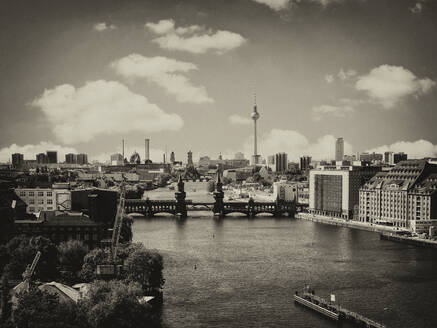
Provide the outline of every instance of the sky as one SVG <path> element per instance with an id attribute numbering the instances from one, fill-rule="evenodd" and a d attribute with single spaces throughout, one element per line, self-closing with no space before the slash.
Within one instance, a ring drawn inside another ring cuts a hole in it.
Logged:
<path id="1" fill-rule="evenodd" d="M 248 159 L 253 151 L 253 123 L 250 119 L 255 93 L 260 118 L 258 122 L 258 150 L 264 156 L 286 151 L 290 160 L 296 161 L 301 155 L 311 155 L 315 160 L 334 158 L 335 137 L 344 137 L 346 154 L 368 151 L 404 151 L 412 158 L 437 157 L 437 60 L 437 1 L 425 0 L 130 0 L 67 1 L 63 0 L 2 0 L 0 6 L 0 162 L 8 162 L 12 153 L 19 152 L 27 159 L 34 159 L 36 153 L 57 149 L 59 160 L 68 152 L 87 153 L 90 160 L 108 161 L 110 154 L 121 152 L 121 139 L 125 140 L 127 157 L 135 150 L 144 158 L 144 138 L 150 139 L 152 161 L 160 161 L 165 150 L 175 152 L 176 160 L 185 160 L 190 149 L 195 159 L 202 156 L 233 158 L 236 152 L 243 151 Z"/>

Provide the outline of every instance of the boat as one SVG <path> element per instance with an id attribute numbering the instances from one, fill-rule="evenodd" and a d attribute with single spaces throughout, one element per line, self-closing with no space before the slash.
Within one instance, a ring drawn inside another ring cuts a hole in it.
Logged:
<path id="1" fill-rule="evenodd" d="M 296 292 L 294 296 L 294 299 L 296 303 L 300 304 L 309 308 L 331 319 L 338 321 L 340 318 L 340 314 L 334 309 L 329 309 L 327 305 L 323 303 L 321 303 L 317 304 L 316 300 L 311 297 L 307 297 L 311 294 L 307 293 L 304 293 L 300 295 Z"/>

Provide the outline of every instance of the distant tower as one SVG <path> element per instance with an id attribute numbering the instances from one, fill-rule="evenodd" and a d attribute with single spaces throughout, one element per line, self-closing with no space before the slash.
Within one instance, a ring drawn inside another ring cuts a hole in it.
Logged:
<path id="1" fill-rule="evenodd" d="M 150 159 L 149 146 L 150 148 L 150 139 L 145 139 L 145 163 L 147 163 Z"/>
<path id="2" fill-rule="evenodd" d="M 260 155 L 258 155 L 257 148 L 257 120 L 259 119 L 260 115 L 257 110 L 256 98 L 256 94 L 254 94 L 254 109 L 251 115 L 251 117 L 254 122 L 254 153 L 252 157 L 252 165 L 256 165 L 259 164 L 260 160 Z"/>
<path id="3" fill-rule="evenodd" d="M 193 165 L 192 152 L 190 151 L 188 151 L 187 156 L 187 165 L 189 166 L 193 166 L 194 164 Z"/>
<path id="4" fill-rule="evenodd" d="M 341 138 L 337 138 L 335 146 L 335 160 L 338 161 L 343 161 L 344 155 L 344 142 L 343 138 L 339 137 Z"/>
<path id="5" fill-rule="evenodd" d="M 222 155 L 220 151 L 219 155 L 218 160 L 222 160 Z"/>
<path id="6" fill-rule="evenodd" d="M 170 163 L 174 164 L 175 160 L 175 153 L 172 151 L 170 154 Z"/>

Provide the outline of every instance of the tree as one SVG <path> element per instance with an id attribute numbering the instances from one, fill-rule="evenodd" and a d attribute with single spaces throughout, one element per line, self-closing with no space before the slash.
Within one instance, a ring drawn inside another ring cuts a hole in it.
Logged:
<path id="1" fill-rule="evenodd" d="M 163 269 L 163 258 L 158 252 L 148 251 L 143 247 L 134 250 L 125 261 L 124 268 L 127 276 L 127 280 L 130 281 L 139 283 L 145 293 L 156 293 L 162 288 L 165 282 L 162 271 Z"/>
<path id="2" fill-rule="evenodd" d="M 25 292 L 18 295 L 18 303 L 16 308 L 13 312 L 14 321 L 16 328 L 60 328 L 58 327 L 73 328 L 86 327 L 84 318 L 79 311 L 77 305 L 73 302 L 60 302 L 57 296 L 44 291 L 42 291 L 35 287 L 31 287 L 28 292 Z"/>
<path id="3" fill-rule="evenodd" d="M 127 215 L 125 215 L 122 222 L 120 234 L 120 243 L 130 243 L 132 240 L 133 234 L 132 229 L 133 219 Z"/>
<path id="4" fill-rule="evenodd" d="M 143 295 L 141 287 L 138 283 L 131 282 L 127 283 L 115 280 L 110 281 L 97 281 L 92 284 L 86 298 L 80 301 L 79 307 L 81 308 L 83 313 L 86 313 L 89 326 L 93 328 L 124 328 L 153 327 L 157 325 L 160 317 L 156 315 L 150 305 L 146 303 L 138 302 Z"/>
<path id="5" fill-rule="evenodd" d="M 90 282 L 96 279 L 96 271 L 97 265 L 102 264 L 110 264 L 112 260 L 110 250 L 108 249 L 97 248 L 92 250 L 87 254 L 85 256 L 83 265 L 79 275 L 81 279 L 86 282 Z"/>
<path id="6" fill-rule="evenodd" d="M 59 260 L 65 281 L 66 280 L 70 283 L 74 283 L 78 278 L 84 262 L 84 257 L 88 252 L 88 248 L 81 241 L 77 240 L 70 240 L 61 243 L 58 247 L 59 256 Z"/>
<path id="7" fill-rule="evenodd" d="M 7 243 L 12 237 L 14 233 L 14 214 L 12 208 L 2 208 L 0 211 L 0 245 L 3 244 Z"/>

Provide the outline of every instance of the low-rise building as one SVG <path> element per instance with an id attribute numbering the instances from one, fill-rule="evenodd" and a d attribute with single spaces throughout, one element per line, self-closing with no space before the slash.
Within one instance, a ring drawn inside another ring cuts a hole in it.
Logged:
<path id="1" fill-rule="evenodd" d="M 16 195 L 22 199 L 27 205 L 27 210 L 26 210 L 28 214 L 37 213 L 43 211 L 66 210 L 71 210 L 71 194 L 70 190 L 66 189 L 40 188 L 16 188 L 15 191 Z"/>

